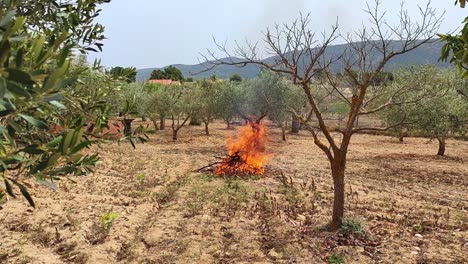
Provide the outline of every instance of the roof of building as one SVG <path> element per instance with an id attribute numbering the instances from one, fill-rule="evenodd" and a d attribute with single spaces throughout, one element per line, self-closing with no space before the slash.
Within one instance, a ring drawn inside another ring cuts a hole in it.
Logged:
<path id="1" fill-rule="evenodd" d="M 151 80 L 148 80 L 147 83 L 160 84 L 165 85 L 180 84 L 180 82 L 169 79 L 155 79 Z"/>

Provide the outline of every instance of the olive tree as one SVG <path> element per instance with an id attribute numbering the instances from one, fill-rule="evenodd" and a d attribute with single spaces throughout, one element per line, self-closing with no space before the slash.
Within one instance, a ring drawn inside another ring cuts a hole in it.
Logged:
<path id="1" fill-rule="evenodd" d="M 446 92 L 446 86 L 447 82 L 441 75 L 439 69 L 429 65 L 425 66 L 400 68 L 394 73 L 394 80 L 390 83 L 385 84 L 385 93 L 381 93 L 377 91 L 372 92 L 380 94 L 375 100 L 374 105 L 382 104 L 382 101 L 391 102 L 393 104 L 377 112 L 379 117 L 384 121 L 386 125 L 399 124 L 396 126 L 392 126 L 391 130 L 398 136 L 400 142 L 402 143 L 405 136 L 411 129 L 412 123 L 409 119 L 409 109 L 415 107 L 418 103 L 425 102 L 431 99 L 443 96 Z"/>
<path id="2" fill-rule="evenodd" d="M 356 121 L 358 117 L 374 113 L 392 105 L 392 101 L 382 103 L 374 108 L 370 108 L 378 89 L 374 95 L 369 93 L 373 84 L 374 79 L 392 59 L 432 41 L 440 25 L 441 18 L 432 7 L 428 4 L 419 8 L 420 16 L 410 16 L 402 5 L 395 24 L 388 20 L 385 12 L 381 12 L 380 1 L 377 0 L 373 6 L 368 5 L 366 11 L 370 21 L 370 26 L 346 35 L 339 35 L 337 25 L 333 26 L 330 31 L 319 36 L 311 28 L 311 22 L 310 15 L 303 16 L 289 24 L 277 25 L 272 29 L 268 28 L 265 32 L 262 45 L 258 45 L 248 42 L 244 45 L 238 44 L 233 51 L 228 50 L 225 45 L 216 43 L 218 47 L 224 54 L 225 59 L 221 59 L 218 54 L 210 50 L 205 57 L 208 69 L 221 65 L 229 65 L 242 66 L 253 64 L 261 66 L 268 70 L 287 75 L 295 84 L 300 85 L 315 118 L 315 124 L 310 124 L 310 118 L 304 119 L 301 115 L 297 115 L 311 133 L 315 145 L 322 151 L 329 161 L 333 183 L 334 197 L 332 217 L 329 227 L 333 230 L 340 228 L 345 209 L 345 173 L 347 161 L 347 156 L 352 136 L 359 132 L 374 128 L 356 127 Z M 318 104 L 318 99 L 312 87 L 334 91 L 340 99 L 350 105 L 345 126 L 341 129 L 330 128 L 325 123 L 323 113 Z M 315 78 L 317 74 L 322 72 L 326 73 L 331 64 L 336 65 L 343 65 L 342 71 L 352 79 L 351 93 L 347 95 L 331 78 L 327 85 L 320 85 L 321 78 Z M 338 37 L 342 37 L 347 43 L 343 53 L 337 55 L 327 53 L 329 47 Z M 263 60 L 265 53 L 274 56 L 269 60 Z M 360 72 L 358 76 L 353 75 L 352 71 Z M 265 51 L 259 50 L 265 46 Z M 324 136 L 319 138 L 319 133 Z"/>
<path id="3" fill-rule="evenodd" d="M 258 116 L 266 115 L 272 121 L 281 128 L 282 134 L 282 140 L 286 142 L 286 134 L 287 124 L 290 120 L 291 112 L 299 113 L 306 103 L 299 86 L 294 85 L 291 81 L 284 79 L 280 74 L 268 72 L 262 72 L 259 77 L 260 78 L 244 81 L 243 86 L 248 99 L 245 101 L 248 106 L 244 107 L 244 109 L 249 109 L 249 113 Z"/>
<path id="4" fill-rule="evenodd" d="M 426 67 L 417 70 L 410 75 L 407 70 L 398 74 L 396 82 L 400 85 L 411 86 L 418 86 L 424 89 L 414 89 L 412 93 L 402 94 L 406 101 L 412 101 L 413 103 L 392 106 L 383 112 L 384 119 L 388 122 L 394 122 L 398 119 L 404 119 L 407 128 L 414 134 L 431 138 L 437 140 L 439 144 L 437 155 L 443 156 L 445 154 L 447 137 L 459 134 L 463 135 L 467 132 L 468 116 L 468 101 L 464 99 L 462 95 L 456 91 L 466 89 L 466 82 L 462 80 L 452 71 L 445 71 L 430 67 Z M 421 96 L 422 91 L 426 96 Z"/>
<path id="5" fill-rule="evenodd" d="M 177 136 L 180 129 L 184 126 L 190 118 L 193 112 L 194 104 L 196 104 L 196 94 L 192 86 L 184 83 L 184 85 L 152 86 L 147 97 L 143 102 L 147 112 L 150 116 L 156 128 L 156 118 L 158 117 L 164 119 L 168 116 L 171 120 L 172 139 L 177 141 Z"/>
<path id="6" fill-rule="evenodd" d="M 233 118 L 239 115 L 239 110 L 241 106 L 246 99 L 245 93 L 241 86 L 239 82 L 220 82 L 219 85 L 220 90 L 218 98 L 217 108 L 217 116 L 225 121 L 228 129 L 231 128 L 230 125 Z"/>
<path id="7" fill-rule="evenodd" d="M 220 104 L 220 99 L 221 89 L 222 83 L 218 82 L 214 82 L 206 80 L 202 80 L 197 82 L 194 88 L 196 93 L 195 98 L 195 102 L 192 103 L 193 107 L 192 111 L 197 112 L 197 116 L 202 120 L 205 126 L 205 134 L 209 136 L 209 125 L 212 120 L 217 116 L 218 110 L 224 107 L 224 106 Z"/>
<path id="8" fill-rule="evenodd" d="M 74 68 L 72 50 L 87 50 L 103 46 L 98 42 L 103 38 L 101 26 L 93 21 L 98 14 L 97 4 L 104 1 L 79 0 L 64 4 L 59 1 L 20 1 L 0 1 L 0 168 L 1 175 L 7 193 L 12 197 L 16 196 L 13 186 L 17 187 L 32 207 L 36 206 L 22 181 L 28 177 L 34 177 L 43 185 L 55 189 L 54 181 L 60 176 L 69 174 L 80 175 L 90 172 L 98 160 L 97 154 L 86 154 L 81 151 L 96 142 L 84 129 L 88 121 L 86 110 L 90 112 L 96 111 L 94 117 L 96 121 L 106 119 L 106 104 L 86 104 L 88 96 L 70 97 L 66 88 L 74 84 L 85 70 L 78 67 Z M 69 107 L 78 109 L 72 118 L 64 114 Z M 57 132 L 55 124 L 61 124 L 63 128 Z M 49 12 L 42 12 L 49 5 Z M 76 9 L 83 11 L 75 13 Z M 81 10 L 82 6 L 88 9 Z"/>

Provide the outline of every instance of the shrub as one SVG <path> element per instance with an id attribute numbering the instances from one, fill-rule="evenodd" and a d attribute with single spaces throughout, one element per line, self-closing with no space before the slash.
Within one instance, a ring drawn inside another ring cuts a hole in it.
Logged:
<path id="1" fill-rule="evenodd" d="M 101 223 L 102 227 L 106 230 L 110 230 L 114 222 L 118 217 L 118 215 L 116 212 L 110 211 L 112 212 L 104 213 L 101 217 Z"/>
<path id="2" fill-rule="evenodd" d="M 359 220 L 352 218 L 343 218 L 342 220 L 341 229 L 340 229 L 343 234 L 350 234 L 365 235 L 365 233 L 363 225 Z"/>

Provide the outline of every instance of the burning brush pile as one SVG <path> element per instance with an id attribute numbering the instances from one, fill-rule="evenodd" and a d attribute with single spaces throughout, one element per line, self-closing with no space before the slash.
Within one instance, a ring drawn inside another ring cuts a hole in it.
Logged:
<path id="1" fill-rule="evenodd" d="M 225 142 L 228 150 L 228 155 L 224 157 L 218 157 L 219 161 L 199 169 L 198 172 L 203 172 L 210 171 L 219 176 L 238 176 L 259 175 L 263 175 L 265 171 L 264 165 L 270 155 L 266 153 L 265 148 L 267 139 L 265 127 L 259 121 L 253 121 L 252 119 L 248 119 L 246 125 L 240 128 L 236 136 L 232 136 Z"/>

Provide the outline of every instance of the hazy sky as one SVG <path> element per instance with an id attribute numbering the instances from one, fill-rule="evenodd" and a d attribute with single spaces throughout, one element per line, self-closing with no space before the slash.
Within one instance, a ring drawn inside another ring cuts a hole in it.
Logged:
<path id="1" fill-rule="evenodd" d="M 312 27 L 320 32 L 336 22 L 337 16 L 341 32 L 347 32 L 368 23 L 365 14 L 362 10 L 366 7 L 366 1 L 362 0 L 173 0 L 167 1 L 145 0 L 112 0 L 112 2 L 102 6 L 103 11 L 98 20 L 106 27 L 106 39 L 103 53 L 89 55 L 89 60 L 99 57 L 105 66 L 134 66 L 138 68 L 163 67 L 172 64 L 197 64 L 200 57 L 199 53 L 213 47 L 212 37 L 222 41 L 245 40 L 243 39 L 257 40 L 264 29 L 276 22 L 289 22 L 298 16 L 300 12 L 306 13 L 312 12 Z M 456 29 L 467 14 L 468 9 L 462 9 L 453 5 L 454 0 L 432 0 L 432 5 L 441 13 L 446 11 L 441 29 L 443 33 Z M 388 21 L 395 19 L 400 6 L 400 0 L 382 0 L 382 7 L 387 11 Z M 427 1 L 407 0 L 405 4 L 413 17 L 418 17 L 417 4 L 425 4 Z"/>

